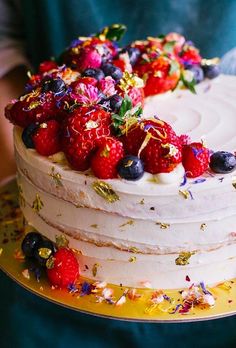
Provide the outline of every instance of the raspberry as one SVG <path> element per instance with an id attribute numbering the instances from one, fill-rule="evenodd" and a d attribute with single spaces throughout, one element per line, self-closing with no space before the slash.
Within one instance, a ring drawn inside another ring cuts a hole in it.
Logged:
<path id="1" fill-rule="evenodd" d="M 92 158 L 91 163 L 91 167 L 95 176 L 102 179 L 109 179 L 117 177 L 117 165 L 120 160 L 124 155 L 123 144 L 116 139 L 111 137 L 107 138 L 104 137 L 97 141 L 98 148 Z"/>
<path id="2" fill-rule="evenodd" d="M 62 288 L 66 288 L 70 285 L 74 284 L 79 276 L 79 265 L 77 260 L 74 254 L 71 249 L 65 248 L 61 248 L 54 254 L 53 259 L 53 268 L 47 269 L 47 275 L 50 282 L 53 286 L 61 287 Z"/>
<path id="3" fill-rule="evenodd" d="M 181 161 L 182 157 L 182 143 L 180 139 L 169 125 L 163 121 L 154 119 L 152 120 L 145 120 L 131 127 L 126 136 L 121 137 L 127 154 L 137 155 L 139 154 L 144 164 L 145 171 L 149 172 L 153 174 L 168 172 L 172 171 Z"/>
<path id="4" fill-rule="evenodd" d="M 61 150 L 60 135 L 60 127 L 59 123 L 55 120 L 51 120 L 41 124 L 40 126 L 33 135 L 32 138 L 37 152 L 42 155 L 45 156 L 53 155 Z"/>
<path id="5" fill-rule="evenodd" d="M 74 169 L 82 171 L 87 170 L 90 166 L 90 161 L 92 153 L 95 147 L 95 140 L 105 136 L 110 136 L 111 115 L 98 106 L 88 107 L 83 106 L 75 110 L 69 118 L 64 122 L 63 127 L 63 150 L 66 156 L 68 161 Z"/>
<path id="6" fill-rule="evenodd" d="M 188 145 L 184 145 L 183 148 L 183 165 L 185 169 L 186 175 L 188 177 L 193 178 L 197 177 L 201 175 L 208 169 L 210 157 L 210 151 L 201 143 L 195 142 Z"/>

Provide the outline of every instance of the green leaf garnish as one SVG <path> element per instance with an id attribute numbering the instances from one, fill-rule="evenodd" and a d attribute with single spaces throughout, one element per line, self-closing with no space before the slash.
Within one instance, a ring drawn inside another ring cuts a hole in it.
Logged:
<path id="1" fill-rule="evenodd" d="M 180 66 L 178 62 L 173 60 L 171 60 L 170 65 L 170 69 L 168 74 L 171 75 L 177 71 L 179 70 Z"/>
<path id="2" fill-rule="evenodd" d="M 194 78 L 190 81 L 185 78 L 183 73 L 181 73 L 181 75 L 180 79 L 183 83 L 185 87 L 189 89 L 192 93 L 196 94 L 196 92 L 195 88 L 196 82 Z"/>
<path id="3" fill-rule="evenodd" d="M 107 39 L 113 41 L 117 41 L 121 40 L 121 39 L 125 33 L 127 29 L 127 28 L 125 25 L 121 24 L 114 24 L 108 27 L 105 27 L 101 32 L 96 35 L 98 37 L 103 36 Z"/>
<path id="4" fill-rule="evenodd" d="M 164 51 L 168 53 L 172 53 L 173 51 L 174 46 L 176 42 L 177 41 L 170 41 L 166 43 L 165 42 L 164 48 L 163 46 Z"/>
<path id="5" fill-rule="evenodd" d="M 139 105 L 134 106 L 136 107 L 132 107 L 132 102 L 131 98 L 127 95 L 126 94 L 123 100 L 118 114 L 114 114 L 111 116 L 112 120 L 112 124 L 114 128 L 116 135 L 117 136 L 121 136 L 123 133 L 123 129 L 125 128 L 125 124 L 132 120 L 132 122 L 136 122 L 136 121 L 143 111 L 141 106 Z"/>

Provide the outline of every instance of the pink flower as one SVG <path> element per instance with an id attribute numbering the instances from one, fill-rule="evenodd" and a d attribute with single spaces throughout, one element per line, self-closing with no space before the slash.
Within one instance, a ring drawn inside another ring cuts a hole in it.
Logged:
<path id="1" fill-rule="evenodd" d="M 99 81 L 99 88 L 102 92 L 104 94 L 108 97 L 112 96 L 112 95 L 116 94 L 115 86 L 115 82 L 111 76 L 108 76 L 103 79 Z"/>
<path id="2" fill-rule="evenodd" d="M 87 105 L 85 106 L 97 104 L 101 99 L 101 97 L 98 88 L 94 86 L 89 84 L 79 83 L 76 87 L 76 93 L 73 93 L 71 94 L 74 99 L 80 104 Z"/>

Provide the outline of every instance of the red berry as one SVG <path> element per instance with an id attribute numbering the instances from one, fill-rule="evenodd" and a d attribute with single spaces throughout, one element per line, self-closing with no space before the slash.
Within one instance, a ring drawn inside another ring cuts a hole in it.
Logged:
<path id="1" fill-rule="evenodd" d="M 197 177 L 201 175 L 208 169 L 209 163 L 210 154 L 209 149 L 208 149 L 201 143 L 196 142 L 188 145 L 184 145 L 183 148 L 183 158 L 182 162 L 185 169 L 186 175 L 188 177 L 193 178 Z"/>
<path id="2" fill-rule="evenodd" d="M 52 92 L 49 92 L 41 94 L 40 89 L 36 89 L 30 93 L 20 98 L 20 100 L 15 100 L 11 103 L 6 106 L 5 111 L 5 115 L 12 123 L 24 128 L 30 124 L 38 122 L 40 123 L 53 118 L 58 118 L 63 117 L 64 111 L 58 108 L 57 103 L 57 99 Z"/>
<path id="3" fill-rule="evenodd" d="M 100 138 L 106 136 L 110 136 L 111 114 L 105 111 L 98 106 L 91 107 L 87 107 L 83 106 L 75 110 L 69 118 L 64 122 L 63 127 L 63 151 L 64 151 L 68 161 L 74 169 L 82 171 L 87 170 L 90 166 L 90 161 L 92 154 L 92 152 L 95 148 L 95 141 Z"/>
<path id="4" fill-rule="evenodd" d="M 40 73 L 44 73 L 54 69 L 57 69 L 58 67 L 56 62 L 52 61 L 45 61 L 41 63 L 39 67 L 39 71 Z"/>
<path id="5" fill-rule="evenodd" d="M 72 87 L 73 92 L 75 92 L 76 94 L 77 88 L 80 84 L 81 83 L 85 84 L 86 85 L 91 85 L 96 86 L 98 82 L 95 78 L 91 77 L 81 77 L 79 78 L 75 81 L 70 84 L 71 89 Z"/>
<path id="6" fill-rule="evenodd" d="M 98 148 L 92 158 L 91 163 L 91 167 L 95 176 L 101 179 L 109 179 L 117 177 L 117 165 L 120 160 L 124 155 L 123 145 L 120 141 L 112 137 L 106 138 L 105 137 L 100 139 L 97 143 Z"/>
<path id="7" fill-rule="evenodd" d="M 41 124 L 40 126 L 34 134 L 32 138 L 37 152 L 42 155 L 45 156 L 53 155 L 61 150 L 60 133 L 60 127 L 59 123 L 55 120 L 50 120 L 46 122 Z"/>
<path id="8" fill-rule="evenodd" d="M 153 174 L 169 172 L 173 170 L 181 161 L 182 157 L 182 143 L 180 139 L 166 122 L 156 119 L 149 120 L 145 120 L 131 127 L 128 131 L 127 135 L 124 136 L 120 139 L 122 140 L 127 154 L 139 155 L 144 164 L 145 171 L 149 172 Z"/>
<path id="9" fill-rule="evenodd" d="M 144 92 L 146 97 L 148 96 L 166 92 L 166 91 L 171 90 L 175 88 L 179 80 L 180 76 L 180 67 L 179 63 L 175 60 L 175 69 L 171 72 L 171 65 L 174 61 L 172 59 L 165 56 L 161 56 L 153 57 L 153 53 L 148 56 L 146 53 L 148 60 L 146 61 L 141 59 L 138 64 L 135 65 L 135 70 L 141 78 L 145 79 L 145 83 Z"/>
<path id="10" fill-rule="evenodd" d="M 47 269 L 47 275 L 50 282 L 53 286 L 61 287 L 62 288 L 66 288 L 70 285 L 73 285 L 76 281 L 79 276 L 79 265 L 77 260 L 72 250 L 62 247 L 64 248 L 61 248 L 57 251 L 56 252 L 53 257 L 54 262 L 53 263 L 53 268 Z"/>
<path id="11" fill-rule="evenodd" d="M 186 62 L 190 64 L 200 64 L 202 59 L 202 58 L 199 53 L 198 49 L 192 46 L 189 46 L 187 50 L 184 50 L 181 54 L 180 52 L 180 57 L 183 62 Z"/>

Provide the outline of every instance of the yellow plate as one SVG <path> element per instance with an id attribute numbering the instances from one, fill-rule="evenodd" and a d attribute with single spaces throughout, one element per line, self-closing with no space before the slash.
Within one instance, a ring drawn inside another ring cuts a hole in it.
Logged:
<path id="1" fill-rule="evenodd" d="M 209 289 L 216 300 L 215 306 L 210 308 L 195 306 L 186 314 L 182 314 L 177 312 L 173 314 L 178 304 L 182 303 L 181 289 L 177 290 L 162 290 L 167 299 L 159 304 L 152 303 L 151 299 L 155 293 L 156 289 L 138 289 L 136 294 L 141 295 L 141 297 L 135 299 L 131 297 L 131 292 L 127 295 L 129 288 L 116 286 L 111 284 L 106 285 L 106 291 L 112 292 L 112 301 L 107 301 L 97 302 L 103 299 L 101 289 L 88 295 L 81 296 L 81 286 L 84 282 L 93 283 L 87 279 L 80 279 L 74 291 L 54 289 L 50 286 L 45 276 L 42 276 L 38 282 L 34 273 L 29 270 L 29 265 L 24 259 L 20 249 L 20 245 L 24 235 L 28 228 L 25 222 L 17 202 L 17 190 L 15 181 L 12 181 L 0 189 L 0 268 L 9 276 L 19 284 L 28 290 L 41 297 L 55 303 L 75 310 L 94 315 L 123 320 L 153 322 L 180 322 L 206 320 L 228 316 L 236 313 L 236 279 L 232 280 Z M 124 300 L 124 304 L 118 304 Z"/>

